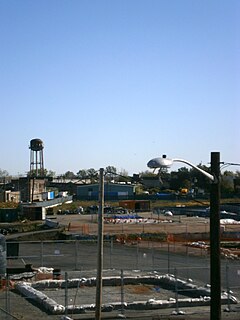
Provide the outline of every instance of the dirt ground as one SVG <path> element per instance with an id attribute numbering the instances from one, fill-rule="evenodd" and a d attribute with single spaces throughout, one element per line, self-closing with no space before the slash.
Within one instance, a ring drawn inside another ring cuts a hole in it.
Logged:
<path id="1" fill-rule="evenodd" d="M 131 243 L 132 241 L 129 237 L 129 235 L 138 234 L 155 234 L 162 233 L 166 238 L 169 243 L 175 243 L 178 250 L 191 252 L 194 254 L 198 254 L 203 255 L 205 250 L 207 252 L 209 245 L 210 219 L 196 216 L 192 217 L 188 217 L 184 215 L 170 217 L 166 217 L 163 215 L 158 216 L 153 214 L 152 212 L 145 212 L 140 214 L 142 218 L 138 221 L 131 220 L 130 222 L 115 221 L 108 220 L 104 222 L 103 231 L 104 235 L 116 235 L 119 240 L 122 241 L 122 235 L 124 235 L 124 242 Z M 90 234 L 97 235 L 98 231 L 97 215 L 60 215 L 55 217 L 56 221 L 63 225 L 67 234 L 75 234 L 86 235 Z M 228 233 L 240 233 L 240 224 L 225 224 L 221 226 L 221 231 Z M 197 247 L 189 246 L 187 250 L 185 245 L 186 245 L 199 240 L 206 243 L 205 247 Z M 168 242 L 155 242 L 151 239 L 151 247 L 157 246 L 166 247 Z M 231 248 L 231 252 L 228 253 L 224 251 L 222 254 L 234 254 L 240 257 L 240 249 L 235 249 L 233 253 Z M 149 246 L 148 237 L 145 242 L 143 237 L 138 246 Z M 236 238 L 235 241 L 239 241 L 240 239 Z"/>
<path id="2" fill-rule="evenodd" d="M 133 218 L 131 222 L 127 223 L 115 222 L 104 222 L 104 233 L 107 234 L 129 233 L 154 232 L 164 232 L 177 234 L 182 233 L 208 233 L 210 228 L 210 223 L 209 218 L 180 216 L 166 217 L 163 215 L 158 216 L 150 212 L 145 212 L 138 214 L 144 218 L 139 221 L 141 222 L 134 222 Z M 48 218 L 54 218 L 54 221 L 58 221 L 62 225 L 64 225 L 66 229 L 72 233 L 82 233 L 97 234 L 98 228 L 97 219 L 97 215 L 91 214 L 93 215 L 59 215 Z M 229 224 L 222 227 L 226 231 L 240 231 L 240 224 L 232 225 L 234 224 Z"/>

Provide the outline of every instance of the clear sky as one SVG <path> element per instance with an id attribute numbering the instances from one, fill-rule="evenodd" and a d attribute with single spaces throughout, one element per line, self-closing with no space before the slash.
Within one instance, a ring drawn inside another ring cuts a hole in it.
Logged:
<path id="1" fill-rule="evenodd" d="M 45 168 L 60 174 L 69 170 L 75 173 L 81 169 L 115 166 L 120 172 L 123 168 L 130 174 L 147 170 L 146 163 L 152 158 L 165 154 L 173 158 L 183 158 L 197 165 L 201 163 L 208 165 L 211 151 L 221 151 L 221 161 L 240 163 L 240 7 L 240 0 L 37 0 L 0 0 L 0 125 L 1 131 L 0 168 L 12 174 L 25 173 L 29 170 L 30 140 L 36 138 L 43 140 Z"/>

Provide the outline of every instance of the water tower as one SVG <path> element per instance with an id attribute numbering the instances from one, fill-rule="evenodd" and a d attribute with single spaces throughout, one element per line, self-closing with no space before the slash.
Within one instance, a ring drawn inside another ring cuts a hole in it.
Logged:
<path id="1" fill-rule="evenodd" d="M 43 146 L 43 141 L 39 139 L 33 139 L 30 141 L 30 145 L 29 149 L 31 150 L 30 153 L 30 176 L 43 177 L 44 175 L 44 169 L 43 152 L 44 144 Z"/>

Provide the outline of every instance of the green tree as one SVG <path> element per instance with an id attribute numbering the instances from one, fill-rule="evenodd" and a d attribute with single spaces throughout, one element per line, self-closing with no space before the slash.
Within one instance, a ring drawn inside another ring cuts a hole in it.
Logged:
<path id="1" fill-rule="evenodd" d="M 189 188 L 191 184 L 191 178 L 190 171 L 185 167 L 181 167 L 183 168 L 178 169 L 178 171 L 173 171 L 171 172 L 170 185 L 170 189 L 177 190 L 181 189 L 182 188 Z"/>
<path id="2" fill-rule="evenodd" d="M 205 189 L 203 190 L 209 191 L 210 189 L 210 184 L 211 184 L 208 178 L 202 174 L 202 173 L 197 170 L 193 168 L 192 167 L 190 171 L 191 177 L 192 186 L 195 188 Z M 211 173 L 211 171 L 210 167 L 204 165 L 199 164 L 197 167 L 209 173 Z"/>
<path id="3" fill-rule="evenodd" d="M 86 182 L 86 181 L 88 177 L 87 170 L 83 169 L 81 171 L 80 169 L 77 173 L 77 177 L 81 180 Z"/>
<path id="4" fill-rule="evenodd" d="M 145 171 L 143 171 L 139 173 L 140 176 L 145 177 L 152 177 L 156 175 L 157 174 L 152 171 L 148 170 Z"/>
<path id="5" fill-rule="evenodd" d="M 68 172 L 64 173 L 63 178 L 68 179 L 72 179 L 76 178 L 75 174 L 71 171 L 66 171 Z"/>
<path id="6" fill-rule="evenodd" d="M 233 172 L 229 171 L 226 171 L 222 174 L 221 179 L 221 190 L 222 194 L 229 195 L 234 193 L 234 184 L 235 174 Z"/>
<path id="7" fill-rule="evenodd" d="M 116 167 L 112 166 L 107 166 L 105 169 L 105 174 L 109 174 L 116 175 L 117 174 L 117 170 Z"/>
<path id="8" fill-rule="evenodd" d="M 98 171 L 97 171 L 93 168 L 91 168 L 87 170 L 87 175 L 91 182 L 91 183 L 95 183 L 97 181 L 98 177 Z"/>
<path id="9" fill-rule="evenodd" d="M 51 170 L 47 170 L 46 175 L 48 177 L 54 177 L 52 178 L 56 177 L 56 172 Z"/>
<path id="10" fill-rule="evenodd" d="M 105 169 L 105 181 L 109 181 L 107 182 L 111 181 L 116 178 L 117 173 L 117 169 L 113 166 L 107 166 Z"/>

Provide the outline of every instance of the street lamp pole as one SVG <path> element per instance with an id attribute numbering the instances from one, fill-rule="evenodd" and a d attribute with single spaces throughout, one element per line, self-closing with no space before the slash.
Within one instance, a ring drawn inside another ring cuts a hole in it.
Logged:
<path id="1" fill-rule="evenodd" d="M 97 254 L 97 267 L 96 288 L 96 303 L 95 316 L 95 320 L 101 320 L 101 316 L 102 294 L 102 281 L 103 259 L 103 228 L 104 206 L 104 169 L 100 167 L 100 172 L 99 193 L 99 200 L 98 221 L 98 233 Z"/>
<path id="2" fill-rule="evenodd" d="M 211 174 L 194 165 L 186 160 L 180 159 L 170 159 L 165 156 L 159 158 L 155 158 L 151 160 L 147 164 L 149 168 L 155 169 L 159 168 L 160 169 L 164 167 L 168 168 L 175 162 L 181 162 L 189 165 L 199 171 L 211 181 L 210 204 L 210 278 L 211 290 L 210 315 L 211 320 L 221 320 L 221 266 L 220 243 L 220 152 L 211 152 Z"/>
<path id="3" fill-rule="evenodd" d="M 211 183 L 210 202 L 210 266 L 211 300 L 211 320 L 217 320 L 221 319 L 221 266 L 220 243 L 220 152 L 211 152 L 211 172 L 215 179 L 215 183 Z"/>

